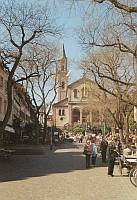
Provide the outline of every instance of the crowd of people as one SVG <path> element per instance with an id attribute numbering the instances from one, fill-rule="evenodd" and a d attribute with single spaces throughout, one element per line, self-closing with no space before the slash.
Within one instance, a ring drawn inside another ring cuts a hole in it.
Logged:
<path id="1" fill-rule="evenodd" d="M 102 161 L 102 163 L 107 163 L 108 169 L 108 175 L 113 177 L 113 175 L 115 160 L 117 156 L 122 154 L 125 156 L 133 154 L 137 154 L 137 135 L 133 134 L 131 134 L 128 138 L 128 142 L 125 137 L 121 142 L 121 140 L 118 134 L 113 134 L 113 135 L 110 133 L 104 136 L 96 137 L 89 136 L 91 137 L 86 138 L 86 145 L 85 143 L 83 154 L 85 155 L 86 163 L 86 168 L 95 167 L 96 165 L 96 159 L 98 154 L 100 154 Z"/>

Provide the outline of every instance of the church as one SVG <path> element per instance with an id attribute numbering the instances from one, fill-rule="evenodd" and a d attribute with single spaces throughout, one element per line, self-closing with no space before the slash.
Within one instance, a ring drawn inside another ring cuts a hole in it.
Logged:
<path id="1" fill-rule="evenodd" d="M 67 64 L 67 59 L 64 46 L 63 44 L 63 55 L 61 59 L 59 61 L 57 73 L 57 81 L 58 85 L 57 94 L 58 99 L 57 103 L 54 103 L 53 108 L 53 120 L 54 126 L 55 126 L 62 129 L 63 128 L 72 127 L 79 124 L 80 125 L 86 127 L 91 126 L 91 127 L 100 125 L 99 112 L 96 108 L 91 105 L 92 98 L 91 91 L 93 87 L 96 87 L 94 82 L 89 79 L 84 75 L 78 80 L 70 84 L 69 83 L 69 79 L 68 72 L 69 72 Z"/>

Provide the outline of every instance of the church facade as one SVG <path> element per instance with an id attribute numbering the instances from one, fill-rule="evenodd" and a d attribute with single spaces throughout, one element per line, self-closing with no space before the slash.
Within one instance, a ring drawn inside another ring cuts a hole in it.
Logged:
<path id="1" fill-rule="evenodd" d="M 100 125 L 99 112 L 96 108 L 91 106 L 91 91 L 93 87 L 94 83 L 94 82 L 89 79 L 84 75 L 83 76 L 83 77 L 76 81 L 70 84 L 68 84 L 68 75 L 67 58 L 65 52 L 64 45 L 63 47 L 63 56 L 59 63 L 57 75 L 58 88 L 57 92 L 58 98 L 58 102 L 53 105 L 53 118 L 54 126 L 58 127 L 59 128 L 72 127 L 78 124 L 84 126 L 98 126 Z"/>

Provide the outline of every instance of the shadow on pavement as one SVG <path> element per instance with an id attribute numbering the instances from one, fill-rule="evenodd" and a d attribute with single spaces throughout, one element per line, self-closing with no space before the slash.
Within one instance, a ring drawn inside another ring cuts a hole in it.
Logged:
<path id="1" fill-rule="evenodd" d="M 4 160 L 0 159 L 0 182 L 16 181 L 25 179 L 33 177 L 46 176 L 51 174 L 60 173 L 67 173 L 72 171 L 81 170 L 85 170 L 85 158 L 83 154 L 82 153 L 83 150 L 81 146 L 80 147 L 75 144 L 63 144 L 63 145 L 55 147 L 52 151 L 48 149 L 46 151 L 45 149 L 45 154 L 41 155 L 15 155 L 14 156 L 6 160 L 5 158 Z M 100 164 L 100 158 L 98 158 L 97 163 L 97 167 L 106 167 L 106 165 L 104 165 Z"/>

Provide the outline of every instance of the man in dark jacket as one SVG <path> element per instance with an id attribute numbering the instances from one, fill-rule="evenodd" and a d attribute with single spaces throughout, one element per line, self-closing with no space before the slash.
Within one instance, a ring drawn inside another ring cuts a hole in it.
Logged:
<path id="1" fill-rule="evenodd" d="M 105 163 L 106 161 L 106 155 L 108 144 L 108 142 L 103 138 L 100 145 L 101 154 L 102 158 L 102 162 Z"/>
<path id="2" fill-rule="evenodd" d="M 115 151 L 116 147 L 115 149 L 115 144 L 114 143 L 110 143 L 108 149 L 108 175 L 113 177 L 113 174 L 115 161 L 117 154 L 116 149 Z"/>

